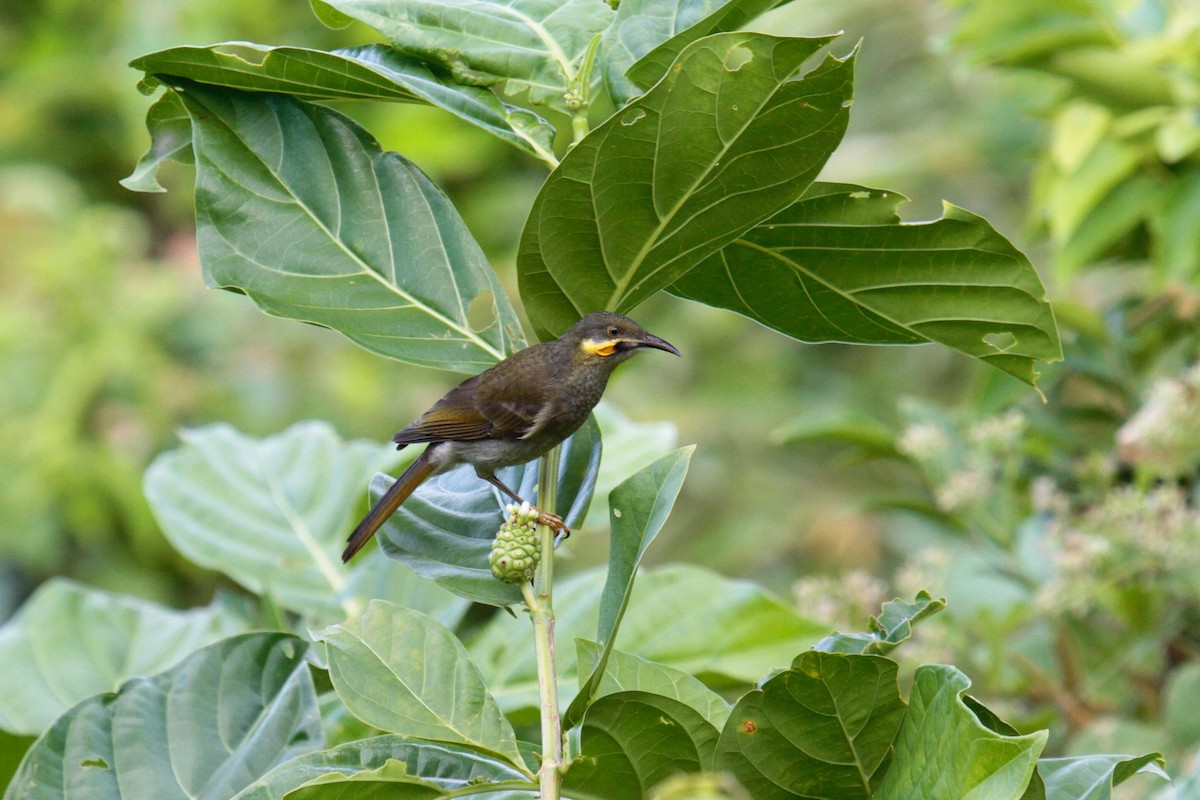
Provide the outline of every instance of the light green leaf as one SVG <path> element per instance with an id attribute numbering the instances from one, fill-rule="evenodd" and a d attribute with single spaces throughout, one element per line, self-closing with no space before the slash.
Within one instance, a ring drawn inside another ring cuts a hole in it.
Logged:
<path id="1" fill-rule="evenodd" d="M 579 664 L 580 670 L 592 669 L 591 679 L 581 683 L 580 692 L 571 705 L 563 721 L 564 727 L 572 727 L 580 718 L 590 702 L 596 697 L 617 631 L 632 594 L 636 572 L 647 549 L 664 525 L 682 486 L 695 445 L 679 449 L 661 458 L 620 484 L 610 495 L 611 541 L 609 565 L 600 603 L 597 639 L 602 648 L 598 661 L 591 665 Z"/>
<path id="2" fill-rule="evenodd" d="M 189 164 L 194 162 L 192 151 L 191 119 L 175 92 L 168 91 L 153 104 L 147 112 L 146 125 L 152 141 L 149 148 L 140 159 L 133 172 L 119 182 L 128 190 L 144 192 L 163 192 L 167 190 L 157 182 L 157 172 L 163 161 L 172 160 Z"/>
<path id="3" fill-rule="evenodd" d="M 285 797 L 358 797 L 358 794 L 339 794 L 353 789 L 346 784 L 360 784 L 352 788 L 364 792 L 363 797 L 374 797 L 369 792 L 392 791 L 387 797 L 407 797 L 395 783 L 414 782 L 413 786 L 425 789 L 424 793 L 414 793 L 412 797 L 435 797 L 473 785 L 518 781 L 528 784 L 528 776 L 512 767 L 465 747 L 390 734 L 353 742 L 325 751 L 307 754 L 282 764 L 239 793 L 233 800 L 281 800 Z M 307 792 L 297 793 L 302 787 L 310 787 Z"/>
<path id="4" fill-rule="evenodd" d="M 398 457 L 391 448 L 365 441 L 343 442 L 326 422 L 302 422 L 268 439 L 251 439 L 224 423 L 182 432 L 183 446 L 158 457 L 146 472 L 144 489 L 150 505 L 171 544 L 196 564 L 222 572 L 252 592 L 267 596 L 283 607 L 306 615 L 312 624 L 325 624 L 357 612 L 378 587 L 380 566 L 361 558 L 351 569 L 341 563 L 340 554 L 372 473 L 395 463 Z M 461 604 L 438 587 L 395 564 L 388 575 L 389 595 L 430 613 L 453 616 L 461 611 Z"/>
<path id="5" fill-rule="evenodd" d="M 1055 265 L 1060 275 L 1072 275 L 1110 254 L 1112 248 L 1157 214 L 1168 195 L 1169 185 L 1157 178 L 1143 173 L 1138 173 L 1114 187 L 1111 192 L 1098 201 L 1061 244 L 1055 253 Z"/>
<path id="6" fill-rule="evenodd" d="M 953 666 L 926 665 L 917 668 L 907 711 L 896 741 L 893 761 L 875 797 L 879 800 L 909 800 L 915 797 L 932 800 L 1018 800 L 1026 791 L 1038 756 L 1046 744 L 1047 732 L 1041 731 L 1023 736 L 1011 736 L 994 732 L 980 722 L 961 699 L 971 682 Z"/>
<path id="7" fill-rule="evenodd" d="M 689 673 L 614 649 L 609 654 L 609 659 L 597 692 L 597 697 L 624 691 L 646 692 L 677 700 L 698 712 L 716 729 L 722 729 L 729 715 L 731 707 L 723 698 Z M 596 643 L 578 638 L 576 642 L 578 664 L 596 664 L 601 651 Z"/>
<path id="8" fill-rule="evenodd" d="M 1200 216 L 1200 172 L 1192 172 L 1188 177 L 1178 180 L 1160 209 L 1151 221 L 1153 255 L 1158 269 L 1167 280 L 1185 283 L 1193 281 L 1200 272 L 1200 227 L 1194 223 Z"/>
<path id="9" fill-rule="evenodd" d="M 205 608 L 178 611 L 137 599 L 93 589 L 65 579 L 53 579 L 42 586 L 0 630 L 0 727 L 16 734 L 40 734 L 71 706 L 97 693 L 116 690 L 128 678 L 152 675 L 171 666 L 200 647 L 244 629 L 247 623 L 219 601 Z"/>
<path id="10" fill-rule="evenodd" d="M 570 151 L 539 192 L 522 235 L 518 263 L 521 293 L 528 315 L 541 336 L 560 334 L 583 314 L 600 308 L 625 312 L 675 281 L 754 225 L 796 201 L 840 141 L 847 121 L 852 93 L 853 58 L 827 60 L 803 77 L 794 77 L 803 63 L 830 39 L 783 39 L 748 32 L 709 36 L 687 46 L 668 77 L 589 134 Z"/>
<path id="11" fill-rule="evenodd" d="M 717 688 L 750 685 L 772 670 L 788 665 L 797 651 L 812 646 L 829 631 L 826 626 L 797 615 L 791 606 L 752 582 L 728 579 L 697 566 L 673 565 L 642 572 L 638 579 L 615 642 L 622 651 L 686 672 Z M 536 659 L 528 643 L 528 621 L 497 615 L 471 644 L 470 651 L 498 702 L 508 713 L 537 708 L 538 702 Z M 591 570 L 555 583 L 556 638 L 566 642 L 594 637 L 599 617 L 599 599 L 605 577 L 605 570 Z M 565 681 L 577 676 L 577 662 L 571 648 L 561 648 L 556 655 L 560 678 Z"/>
<path id="12" fill-rule="evenodd" d="M 837 407 L 816 410 L 787 422 L 772 433 L 772 439 L 779 444 L 804 443 L 828 443 L 857 446 L 866 456 L 887 457 L 901 457 L 896 445 L 896 434 L 892 428 L 862 411 Z"/>
<path id="13" fill-rule="evenodd" d="M 605 445 L 605 451 L 596 480 L 595 497 L 583 526 L 590 528 L 607 528 L 609 521 L 608 497 L 614 488 L 629 477 L 677 447 L 677 426 L 670 421 L 640 422 L 632 420 L 608 401 L 601 401 L 593 412 Z"/>
<path id="14" fill-rule="evenodd" d="M 650 693 L 634 691 L 605 695 L 588 708 L 581 730 L 581 751 L 564 778 L 564 789 L 607 798 L 640 798 L 669 775 L 710 770 L 719 731 L 695 710 L 673 699 Z"/>
<path id="15" fill-rule="evenodd" d="M 902 225 L 893 210 L 904 198 L 893 193 L 847 185 L 818 183 L 809 188 L 802 199 L 709 258 L 670 288 L 674 294 L 739 313 L 802 341 L 835 341 L 857 343 L 942 343 L 1031 383 L 1036 379 L 1035 362 L 1062 360 L 1055 318 L 1043 286 L 1030 262 L 982 218 L 947 204 L 941 221 Z"/>
<path id="16" fill-rule="evenodd" d="M 354 20 L 338 11 L 330 6 L 323 0 L 310 0 L 310 5 L 315 15 L 322 24 L 332 29 L 342 29 L 352 24 Z"/>
<path id="17" fill-rule="evenodd" d="M 422 172 L 398 154 L 382 152 L 377 142 L 353 121 L 337 112 L 280 95 L 238 92 L 191 84 L 179 95 L 192 117 L 197 170 L 196 203 L 200 255 L 208 285 L 246 293 L 266 312 L 333 328 L 372 352 L 409 363 L 472 374 L 490 366 L 523 343 L 520 325 L 493 270 L 448 199 Z"/>
<path id="18" fill-rule="evenodd" d="M 382 601 L 372 601 L 362 615 L 323 630 L 315 637 L 326 644 L 330 676 L 336 691 L 355 715 L 372 726 L 411 737 L 465 745 L 497 755 L 518 768 L 523 764 L 512 727 L 499 709 L 462 644 L 450 631 L 425 615 Z"/>
<path id="19" fill-rule="evenodd" d="M 945 609 L 946 603 L 944 598 L 934 600 L 926 591 L 920 591 L 912 604 L 897 599 L 884 603 L 879 618 L 872 616 L 868 619 L 868 631 L 864 633 L 838 633 L 828 637 L 817 643 L 814 649 L 824 652 L 887 655 L 897 646 L 911 637 L 914 624 Z"/>
<path id="20" fill-rule="evenodd" d="M 459 596 L 480 603 L 503 606 L 521 602 L 521 591 L 517 586 L 499 581 L 492 574 L 488 559 L 492 543 L 504 518 L 503 508 L 512 500 L 478 477 L 472 466 L 464 465 L 425 481 L 382 527 L 377 535 L 384 553 Z M 593 491 L 601 455 L 601 445 L 595 421 L 589 419 L 561 448 L 556 512 L 572 527 L 584 519 Z M 538 461 L 498 470 L 497 477 L 529 502 L 536 503 Z M 370 486 L 373 502 L 394 483 L 389 476 L 377 475 Z"/>
<path id="21" fill-rule="evenodd" d="M 380 44 L 329 52 L 299 47 L 275 47 L 236 41 L 204 46 L 180 46 L 137 57 L 130 65 L 164 81 L 177 82 L 180 78 L 226 88 L 289 94 L 301 100 L 374 100 L 429 103 L 449 112 L 532 155 L 553 160 L 553 127 L 531 112 L 502 103 L 492 90 L 460 84 L 431 70 L 427 64 Z"/>
<path id="22" fill-rule="evenodd" d="M 734 31 L 786 0 L 623 0 L 612 25 L 605 33 L 605 76 L 614 100 L 624 102 L 660 80 L 686 46 L 706 35 Z"/>
<path id="23" fill-rule="evenodd" d="M 1151 774 L 1170 782 L 1170 778 L 1163 769 L 1164 759 L 1160 753 L 1151 753 L 1139 757 L 1106 754 L 1068 758 L 1041 759 L 1038 763 L 1038 770 L 1045 782 L 1047 800 L 1112 800 L 1113 788 L 1137 774 Z"/>
<path id="24" fill-rule="evenodd" d="M 259 633 L 228 638 L 197 651 L 174 668 L 153 677 L 129 680 L 117 693 L 96 695 L 70 709 L 33 745 L 4 796 L 5 800 L 59 800 L 64 797 L 86 797 L 90 800 L 141 798 L 192 798 L 196 800 L 225 800 L 278 764 L 322 746 L 322 735 L 304 642 L 290 635 Z"/>
<path id="25" fill-rule="evenodd" d="M 767 681 L 762 688 L 745 695 L 735 706 L 721 734 L 716 757 L 716 769 L 732 772 L 757 800 L 822 797 L 828 800 L 850 800 L 873 797 L 906 707 L 899 694 L 896 663 L 883 657 L 805 652 L 795 659 L 791 668 Z M 916 794 L 909 796 L 932 800 L 928 795 Z"/>
<path id="26" fill-rule="evenodd" d="M 506 96 L 525 95 L 533 105 L 547 105 L 565 111 L 564 96 L 577 75 L 582 57 L 593 37 L 607 27 L 614 13 L 607 3 L 594 0 L 384 0 L 328 0 L 331 6 L 381 32 L 399 51 L 447 69 L 461 83 L 484 86 L 499 86 Z"/>

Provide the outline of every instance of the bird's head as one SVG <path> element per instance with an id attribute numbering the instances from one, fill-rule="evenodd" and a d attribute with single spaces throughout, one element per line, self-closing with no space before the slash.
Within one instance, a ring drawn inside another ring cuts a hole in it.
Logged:
<path id="1" fill-rule="evenodd" d="M 654 348 L 679 356 L 680 352 L 674 346 L 662 339 L 649 333 L 634 321 L 615 312 L 599 311 L 583 316 L 561 339 L 575 345 L 579 355 L 585 362 L 615 365 L 625 360 L 643 348 Z"/>

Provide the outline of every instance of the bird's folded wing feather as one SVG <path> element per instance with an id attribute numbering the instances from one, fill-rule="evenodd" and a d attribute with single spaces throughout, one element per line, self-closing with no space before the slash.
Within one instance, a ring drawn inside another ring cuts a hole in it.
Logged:
<path id="1" fill-rule="evenodd" d="M 508 390 L 488 387 L 492 391 L 481 391 L 469 381 L 450 392 L 420 418 L 395 435 L 394 441 L 398 444 L 451 440 L 475 440 L 489 438 L 520 438 L 529 434 L 540 422 L 538 414 L 544 405 L 544 387 L 524 386 Z"/>

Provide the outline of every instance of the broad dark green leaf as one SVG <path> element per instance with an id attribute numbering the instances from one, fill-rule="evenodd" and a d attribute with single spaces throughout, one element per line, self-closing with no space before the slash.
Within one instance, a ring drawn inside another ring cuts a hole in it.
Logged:
<path id="1" fill-rule="evenodd" d="M 580 691 L 568 710 L 563 721 L 564 727 L 573 727 L 597 693 L 617 631 L 630 599 L 637 570 L 647 549 L 665 523 L 685 479 L 692 454 L 695 449 L 694 445 L 678 449 L 660 458 L 619 485 L 609 496 L 611 540 L 609 564 L 605 586 L 601 596 L 597 637 L 602 649 L 597 661 L 590 665 L 580 664 L 580 669 L 592 671 L 592 677 L 582 683 Z"/>
<path id="2" fill-rule="evenodd" d="M 828 627 L 798 615 L 791 606 L 754 583 L 729 579 L 699 567 L 684 564 L 644 570 L 635 584 L 633 594 L 616 639 L 616 646 L 625 652 L 687 672 L 716 687 L 750 685 L 774 669 L 789 665 L 797 651 L 810 647 L 828 632 Z M 529 620 L 497 615 L 469 647 L 499 705 L 509 713 L 538 708 L 536 658 L 529 642 Z M 594 636 L 599 620 L 599 599 L 605 577 L 605 570 L 591 570 L 555 583 L 556 639 L 566 643 Z M 574 648 L 562 647 L 556 652 L 559 676 L 564 682 L 578 676 Z"/>
<path id="3" fill-rule="evenodd" d="M 835 800 L 870 797 L 877 786 L 905 710 L 897 683 L 897 664 L 883 657 L 806 652 L 797 657 L 791 668 L 767 681 L 762 688 L 746 695 L 735 705 L 721 734 L 715 768 L 732 772 L 756 800 L 817 797 Z"/>
<path id="4" fill-rule="evenodd" d="M 281 800 L 285 797 L 358 797 L 347 784 L 356 784 L 363 797 L 372 797 L 371 791 L 386 791 L 380 784 L 389 783 L 387 797 L 435 797 L 473 785 L 511 781 L 528 782 L 528 776 L 512 767 L 467 747 L 389 734 L 353 742 L 325 751 L 307 754 L 282 764 L 239 793 L 234 800 Z M 405 779 L 419 781 L 411 785 L 413 794 L 400 793 Z M 510 795 L 515 798 L 531 796 L 527 793 Z M 488 800 L 497 800 L 495 795 L 487 794 Z M 306 786 L 307 793 L 294 793 Z"/>
<path id="5" fill-rule="evenodd" d="M 605 62 L 606 78 L 615 101 L 624 102 L 660 80 L 686 46 L 707 35 L 738 30 L 758 16 L 787 0 L 629 0 L 620 4 L 615 21 L 605 35 L 605 43 L 609 48 Z"/>
<path id="6" fill-rule="evenodd" d="M 840 141 L 847 121 L 852 94 L 853 58 L 827 60 L 803 77 L 795 77 L 803 62 L 828 42 L 829 38 L 783 39 L 748 32 L 709 36 L 687 46 L 669 76 L 590 133 L 570 151 L 539 192 L 522 235 L 518 263 L 521 293 L 528 315 L 541 336 L 560 334 L 584 313 L 603 308 L 627 312 L 754 226 L 797 200 Z"/>
<path id="7" fill-rule="evenodd" d="M 273 767 L 322 746 L 322 735 L 304 641 L 286 634 L 248 634 L 220 641 L 194 653 L 176 667 L 151 678 L 136 678 L 125 683 L 118 692 L 94 696 L 67 711 L 31 748 L 4 796 L 5 800 L 60 800 L 64 797 L 86 797 L 90 800 L 141 798 L 193 798 L 197 800 L 226 800 Z"/>
<path id="8" fill-rule="evenodd" d="M 520 324 L 485 256 L 444 194 L 413 164 L 395 153 L 384 153 L 374 139 L 352 120 L 330 109 L 274 94 L 250 93 L 190 84 L 179 94 L 193 121 L 199 250 L 207 284 L 246 293 L 266 312 L 333 328 L 372 352 L 409 363 L 472 374 L 490 366 L 523 343 Z"/>
<path id="9" fill-rule="evenodd" d="M 982 218 L 947 204 L 943 219 L 928 223 L 902 224 L 894 212 L 903 196 L 855 186 L 816 183 L 803 198 L 703 262 L 671 287 L 673 294 L 740 313 L 782 333 L 804 341 L 909 344 L 938 341 L 1032 384 L 1036 378 L 1035 362 L 1062 360 L 1055 319 L 1043 286 L 1030 262 Z"/>
<path id="10" fill-rule="evenodd" d="M 916 670 L 908 708 L 896 740 L 894 759 L 875 797 L 879 800 L 910 800 L 915 797 L 931 800 L 960 800 L 965 797 L 985 797 L 996 800 L 1020 800 L 1030 782 L 1034 767 L 1047 739 L 1047 732 L 1041 731 L 1023 736 L 1011 736 L 993 732 L 975 716 L 961 698 L 971 682 L 953 666 L 925 665 Z"/>
<path id="11" fill-rule="evenodd" d="M 553 160 L 553 127 L 533 113 L 501 102 L 492 90 L 460 84 L 431 70 L 427 64 L 380 44 L 329 52 L 299 47 L 274 47 L 245 42 L 227 42 L 206 46 L 182 46 L 159 51 L 135 59 L 130 65 L 162 80 L 181 79 L 241 90 L 285 93 L 302 100 L 359 99 L 408 102 L 425 102 L 447 111 L 534 156 Z"/>
<path id="12" fill-rule="evenodd" d="M 224 423 L 182 432 L 183 446 L 156 459 L 145 473 L 145 493 L 156 516 L 172 545 L 196 564 L 222 572 L 252 592 L 265 595 L 284 608 L 306 615 L 311 624 L 322 625 L 356 613 L 384 587 L 388 597 L 451 621 L 463 610 L 461 602 L 431 583 L 396 564 L 382 577 L 379 564 L 367 557 L 356 560 L 351 567 L 341 564 L 340 554 L 372 474 L 395 463 L 398 457 L 392 448 L 366 441 L 343 442 L 326 422 L 302 422 L 268 439 L 251 439 Z"/>
<path id="13" fill-rule="evenodd" d="M 319 632 L 316 638 L 326 644 L 329 673 L 335 689 L 352 712 L 363 721 L 379 729 L 421 739 L 465 745 L 496 755 L 519 767 L 522 763 L 513 729 L 500 710 L 460 641 L 449 630 L 427 616 L 384 601 L 372 601 L 362 615 Z"/>
<path id="14" fill-rule="evenodd" d="M 575 79 L 584 53 L 592 39 L 608 26 L 614 12 L 608 3 L 591 0 L 361 0 L 328 0 L 330 6 L 378 30 L 400 51 L 444 68 L 463 84 L 500 87 L 507 96 L 526 95 L 530 103 L 565 110 L 564 96 Z"/>
<path id="15" fill-rule="evenodd" d="M 71 706 L 93 695 L 115 690 L 129 678 L 152 675 L 170 667 L 202 646 L 245 629 L 247 622 L 220 602 L 196 610 L 178 611 L 134 598 L 93 589 L 65 579 L 54 579 L 44 584 L 0 630 L 0 729 L 22 734 L 40 734 Z"/>
<path id="16" fill-rule="evenodd" d="M 130 175 L 120 181 L 121 185 L 132 191 L 151 192 L 163 192 L 167 190 L 157 182 L 157 172 L 163 162 L 170 160 L 193 164 L 191 119 L 176 93 L 168 90 L 147 111 L 146 126 L 151 138 L 151 145 L 139 161 Z"/>
<path id="17" fill-rule="evenodd" d="M 1113 788 L 1137 774 L 1151 774 L 1170 782 L 1170 777 L 1163 771 L 1164 759 L 1160 753 L 1151 753 L 1139 757 L 1106 754 L 1068 758 L 1053 758 L 1043 759 L 1038 762 L 1037 769 L 1046 783 L 1046 800 L 1112 800 Z"/>
<path id="18" fill-rule="evenodd" d="M 428 479 L 382 527 L 377 535 L 384 553 L 457 595 L 476 602 L 502 606 L 522 601 L 519 587 L 499 581 L 492 575 L 488 560 L 492 542 L 504 518 L 504 507 L 512 500 L 481 479 L 468 464 Z M 599 431 L 592 419 L 564 443 L 561 448 L 556 510 L 571 527 L 583 520 L 593 491 L 601 453 Z M 536 504 L 538 460 L 527 464 L 498 470 L 498 478 L 525 499 Z M 377 475 L 370 485 L 373 502 L 394 483 L 388 475 Z"/>
<path id="19" fill-rule="evenodd" d="M 598 797 L 635 799 L 644 797 L 647 791 L 670 775 L 710 770 L 718 735 L 717 729 L 695 710 L 677 700 L 646 692 L 629 691 L 606 695 L 588 707 L 581 729 L 581 751 L 564 778 L 564 789 L 590 793 Z"/>
<path id="20" fill-rule="evenodd" d="M 624 691 L 646 692 L 677 700 L 698 712 L 718 731 L 724 726 L 731 709 L 730 704 L 695 677 L 687 672 L 614 649 L 610 651 L 609 658 L 597 691 L 597 697 Z M 577 664 L 596 664 L 601 651 L 596 643 L 578 638 L 576 642 Z"/>
<path id="21" fill-rule="evenodd" d="M 946 603 L 944 598 L 934 600 L 926 591 L 920 591 L 912 604 L 897 599 L 884 603 L 879 618 L 873 616 L 868 619 L 868 631 L 861 633 L 838 633 L 827 637 L 815 645 L 814 649 L 831 653 L 844 653 L 886 655 L 897 646 L 911 637 L 914 624 L 945 609 Z"/>

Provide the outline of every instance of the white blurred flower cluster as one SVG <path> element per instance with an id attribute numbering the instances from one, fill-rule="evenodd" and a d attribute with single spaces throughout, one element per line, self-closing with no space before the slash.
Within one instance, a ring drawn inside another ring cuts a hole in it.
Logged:
<path id="1" fill-rule="evenodd" d="M 1181 376 L 1158 380 L 1149 389 L 1145 402 L 1117 433 L 1117 447 L 1120 458 L 1148 475 L 1170 478 L 1192 473 L 1200 463 L 1200 363 Z"/>
<path id="2" fill-rule="evenodd" d="M 1081 614 L 1109 611 L 1119 614 L 1126 605 L 1128 591 L 1174 598 L 1200 597 L 1200 512 L 1189 502 L 1185 493 L 1177 486 L 1162 486 L 1146 491 L 1127 486 L 1110 491 L 1099 504 L 1078 515 L 1058 518 L 1047 533 L 1054 555 L 1056 576 L 1041 587 L 1038 600 L 1041 607 Z"/>

